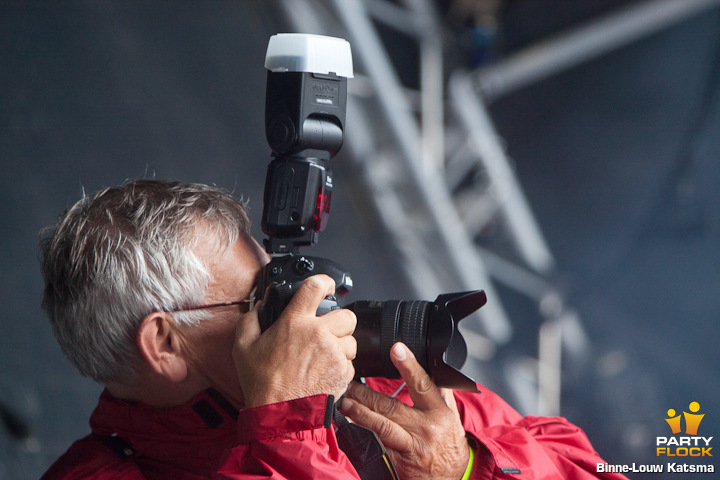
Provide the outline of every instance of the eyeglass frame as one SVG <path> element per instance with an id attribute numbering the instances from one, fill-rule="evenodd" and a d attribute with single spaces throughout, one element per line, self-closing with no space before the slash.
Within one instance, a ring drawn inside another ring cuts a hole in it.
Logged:
<path id="1" fill-rule="evenodd" d="M 249 305 L 249 310 L 253 309 L 255 302 L 255 298 L 253 296 L 247 299 L 235 301 L 230 301 L 217 303 L 192 306 L 169 310 L 167 309 L 161 310 L 166 313 L 171 313 L 187 311 L 192 311 L 204 309 L 208 309 L 221 307 L 228 306 L 241 305 L 245 304 Z"/>

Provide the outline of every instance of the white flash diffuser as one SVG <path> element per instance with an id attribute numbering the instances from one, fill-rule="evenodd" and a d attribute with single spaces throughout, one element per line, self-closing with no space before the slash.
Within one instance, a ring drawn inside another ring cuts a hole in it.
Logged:
<path id="1" fill-rule="evenodd" d="M 324 74 L 329 74 L 333 73 L 339 77 L 352 78 L 353 74 L 352 56 L 349 42 L 344 39 L 312 34 L 285 33 L 273 35 L 269 40 L 264 67 L 273 72 L 306 72 Z"/>

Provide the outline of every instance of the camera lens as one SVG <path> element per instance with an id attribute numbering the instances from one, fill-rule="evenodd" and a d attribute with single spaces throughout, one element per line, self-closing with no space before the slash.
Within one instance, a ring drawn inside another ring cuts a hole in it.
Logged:
<path id="1" fill-rule="evenodd" d="M 421 366 L 428 370 L 428 325 L 432 303 L 425 301 L 391 301 L 358 301 L 344 307 L 353 311 L 356 315 L 358 321 L 354 336 L 357 340 L 358 348 L 354 364 L 357 377 L 375 377 L 398 378 L 400 374 L 389 360 L 391 347 L 397 342 L 403 342 L 413 353 Z"/>

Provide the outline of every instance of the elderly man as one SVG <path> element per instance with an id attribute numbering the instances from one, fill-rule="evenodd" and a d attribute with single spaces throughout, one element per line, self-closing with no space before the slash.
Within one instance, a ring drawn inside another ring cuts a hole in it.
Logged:
<path id="1" fill-rule="evenodd" d="M 245 206 L 220 190 L 203 185 L 156 181 L 136 181 L 83 198 L 55 225 L 44 231 L 41 243 L 45 290 L 43 304 L 63 352 L 83 375 L 91 377 L 106 387 L 90 420 L 91 434 L 73 444 L 45 475 L 45 479 L 196 479 L 200 478 L 355 479 L 359 475 L 338 443 L 329 412 L 334 400 L 344 395 L 340 410 L 355 422 L 375 431 L 384 444 L 401 479 L 525 478 L 570 479 L 597 478 L 596 463 L 602 463 L 581 430 L 561 418 L 522 417 L 487 388 L 480 395 L 437 389 L 406 347 L 396 343 L 390 356 L 408 385 L 394 398 L 387 395 L 399 389 L 398 381 L 368 379 L 366 387 L 352 381 L 357 344 L 352 336 L 357 321 L 352 311 L 341 309 L 316 317 L 318 304 L 335 289 L 331 278 L 316 275 L 305 281 L 275 324 L 261 335 L 257 312 L 250 299 L 257 275 L 269 257 L 251 237 Z M 625 478 L 616 474 L 603 474 L 603 478 Z"/>

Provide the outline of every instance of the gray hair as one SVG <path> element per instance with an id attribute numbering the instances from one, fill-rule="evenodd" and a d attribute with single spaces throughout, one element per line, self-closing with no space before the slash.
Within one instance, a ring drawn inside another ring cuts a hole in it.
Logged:
<path id="1" fill-rule="evenodd" d="M 50 318 L 55 336 L 66 356 L 82 374 L 102 383 L 128 382 L 143 360 L 135 340 L 142 319 L 154 311 L 166 311 L 203 303 L 211 277 L 208 270 L 192 251 L 199 240 L 195 234 L 199 222 L 208 226 L 224 248 L 229 248 L 240 238 L 250 239 L 250 224 L 245 205 L 219 189 L 205 185 L 153 180 L 141 180 L 102 190 L 92 197 L 85 196 L 66 212 L 57 224 L 42 229 L 40 241 L 42 269 L 45 285 L 42 307 Z M 175 312 L 174 317 L 182 323 L 198 323 L 210 314 L 206 311 Z"/>

